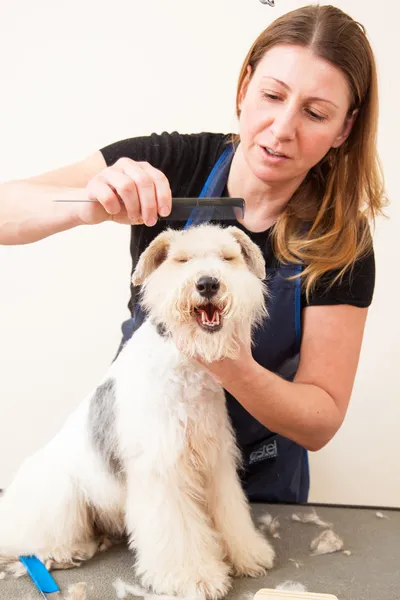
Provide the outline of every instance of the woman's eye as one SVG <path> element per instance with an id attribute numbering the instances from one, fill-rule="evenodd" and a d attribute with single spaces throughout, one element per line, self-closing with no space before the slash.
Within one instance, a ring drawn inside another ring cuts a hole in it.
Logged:
<path id="1" fill-rule="evenodd" d="M 306 111 L 308 112 L 309 116 L 313 119 L 317 120 L 321 122 L 326 120 L 326 117 L 324 117 L 310 110 Z"/>
<path id="2" fill-rule="evenodd" d="M 263 91 L 262 93 L 262 97 L 267 100 L 273 101 L 282 100 L 282 98 L 280 95 Z M 326 120 L 326 117 L 320 115 L 312 110 L 308 109 L 306 111 L 310 118 L 319 122 L 322 122 Z"/>
<path id="3" fill-rule="evenodd" d="M 263 96 L 265 99 L 274 100 L 278 100 L 281 98 L 277 95 L 264 92 L 263 95 Z"/>

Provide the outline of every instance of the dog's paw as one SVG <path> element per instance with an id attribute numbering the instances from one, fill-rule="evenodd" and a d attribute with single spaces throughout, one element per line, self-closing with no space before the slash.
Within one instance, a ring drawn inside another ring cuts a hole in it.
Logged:
<path id="1" fill-rule="evenodd" d="M 234 552 L 229 551 L 229 560 L 232 566 L 233 575 L 237 577 L 258 577 L 266 574 L 266 570 L 273 568 L 275 557 L 275 551 L 267 540 L 261 536 L 257 535 L 248 543 L 243 545 Z"/>
<path id="2" fill-rule="evenodd" d="M 228 592 L 232 584 L 229 574 L 229 566 L 224 563 L 222 564 L 217 573 L 208 573 L 206 569 L 201 568 L 197 574 L 197 580 L 194 592 L 195 596 L 205 600 L 217 600 L 223 598 Z"/>
<path id="3" fill-rule="evenodd" d="M 157 594 L 174 596 L 195 598 L 199 600 L 219 600 L 225 596 L 229 590 L 232 584 L 230 576 L 230 567 L 226 563 L 218 561 L 207 562 L 197 567 L 191 563 L 188 567 L 183 566 L 177 571 L 169 571 L 163 575 L 158 568 L 153 574 L 148 571 L 142 572 L 140 579 L 141 585 L 151 590 Z"/>

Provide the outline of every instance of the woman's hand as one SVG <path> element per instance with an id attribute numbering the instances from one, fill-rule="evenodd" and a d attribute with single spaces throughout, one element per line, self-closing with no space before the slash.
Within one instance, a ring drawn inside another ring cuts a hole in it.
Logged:
<path id="1" fill-rule="evenodd" d="M 227 389 L 236 381 L 240 380 L 244 377 L 248 377 L 253 367 L 256 363 L 252 355 L 250 346 L 244 345 L 240 345 L 238 356 L 234 359 L 226 358 L 209 363 L 204 361 L 199 356 L 194 356 L 193 360 L 197 361 L 221 386 Z"/>
<path id="2" fill-rule="evenodd" d="M 159 216 L 166 216 L 171 212 L 172 196 L 170 186 L 167 178 L 162 172 L 145 162 L 138 162 L 126 157 L 120 159 L 113 165 L 102 170 L 89 181 L 86 187 L 85 192 L 88 200 L 99 200 L 95 203 L 81 203 L 79 217 L 84 224 L 95 224 L 110 220 L 124 224 L 144 224 L 152 227 L 157 221 Z"/>

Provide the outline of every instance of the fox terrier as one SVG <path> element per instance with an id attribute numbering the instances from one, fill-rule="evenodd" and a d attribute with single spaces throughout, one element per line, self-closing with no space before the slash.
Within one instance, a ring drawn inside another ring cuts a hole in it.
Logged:
<path id="1" fill-rule="evenodd" d="M 234 226 L 201 225 L 181 231 L 169 229 L 159 234 L 141 255 L 132 276 L 133 285 L 139 286 L 141 307 L 146 316 L 143 323 L 125 344 L 100 383 L 73 412 L 61 430 L 45 447 L 26 459 L 0 501 L 0 561 L 4 564 L 24 555 L 36 555 L 51 568 L 67 568 L 93 556 L 100 548 L 99 536 L 126 537 L 135 557 L 135 573 L 143 585 L 155 593 L 209 599 L 218 599 L 228 592 L 233 576 L 260 576 L 273 566 L 275 553 L 269 542 L 254 525 L 249 505 L 238 476 L 241 457 L 229 419 L 223 389 L 202 364 L 237 356 L 240 343 L 251 344 L 253 328 L 266 317 L 265 264 L 260 250 L 243 231 Z"/>

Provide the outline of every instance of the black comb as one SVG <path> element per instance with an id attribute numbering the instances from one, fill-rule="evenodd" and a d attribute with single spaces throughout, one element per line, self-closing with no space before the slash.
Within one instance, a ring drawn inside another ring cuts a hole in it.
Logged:
<path id="1" fill-rule="evenodd" d="M 204 221 L 235 221 L 244 217 L 245 203 L 242 198 L 237 198 L 224 197 L 220 198 L 172 198 L 172 204 L 171 211 L 169 215 L 165 217 L 159 217 L 159 219 L 170 221 L 189 221 L 189 224 L 195 224 Z M 92 202 L 97 203 L 99 200 L 54 200 L 54 202 Z"/>

